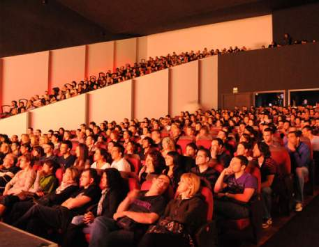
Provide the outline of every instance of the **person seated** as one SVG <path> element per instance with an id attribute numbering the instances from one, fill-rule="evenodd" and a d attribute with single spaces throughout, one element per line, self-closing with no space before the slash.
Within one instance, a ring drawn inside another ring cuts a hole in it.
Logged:
<path id="1" fill-rule="evenodd" d="M 95 204 L 99 200 L 100 189 L 97 184 L 98 182 L 98 176 L 96 170 L 90 168 L 83 171 L 80 178 L 80 189 L 76 192 L 69 198 L 60 205 L 56 205 L 52 207 L 44 206 L 40 204 L 36 204 L 31 207 L 14 225 L 18 227 L 31 233 L 39 236 L 48 238 L 47 233 L 48 229 L 59 230 L 63 233 L 65 232 L 73 217 L 77 215 L 83 214 L 86 212 L 87 208 Z"/>
<path id="2" fill-rule="evenodd" d="M 5 187 L 6 185 L 14 176 L 20 169 L 16 164 L 17 159 L 16 158 L 12 153 L 8 153 L 3 160 L 3 164 L 0 169 L 0 187 Z"/>
<path id="3" fill-rule="evenodd" d="M 174 142 L 172 138 L 168 137 L 164 137 L 162 140 L 162 146 L 163 148 L 161 152 L 164 158 L 165 158 L 166 154 L 171 151 L 176 151 L 176 147 Z"/>
<path id="4" fill-rule="evenodd" d="M 91 166 L 91 168 L 99 170 L 104 170 L 108 168 L 111 168 L 111 166 L 109 162 L 110 158 L 110 154 L 105 150 L 107 149 L 101 148 L 97 148 L 94 154 L 93 158 L 94 162 Z"/>
<path id="5" fill-rule="evenodd" d="M 116 211 L 118 206 L 125 196 L 125 190 L 123 186 L 123 180 L 118 170 L 114 168 L 104 169 L 100 182 L 101 196 L 99 201 L 97 205 L 96 205 L 83 215 L 80 215 L 73 217 L 72 221 L 68 228 L 64 238 L 63 245 L 68 247 L 75 246 L 86 246 L 87 244 L 84 235 L 91 233 L 93 223 L 96 217 L 100 216 L 104 216 L 111 219 Z"/>
<path id="6" fill-rule="evenodd" d="M 170 151 L 172 152 L 168 152 L 165 158 L 165 161 L 166 167 L 163 171 L 163 174 L 167 175 L 170 178 L 172 187 L 175 192 L 177 188 L 180 180 L 181 175 L 185 172 L 185 171 L 182 166 L 181 160 L 181 156 L 178 152 L 174 151 Z"/>
<path id="7" fill-rule="evenodd" d="M 65 140 L 64 142 L 63 140 L 60 146 L 60 155 L 57 160 L 61 168 L 65 169 L 70 167 L 73 166 L 74 163 L 77 157 L 71 154 L 72 146 L 72 142 L 69 140 Z"/>
<path id="8" fill-rule="evenodd" d="M 52 192 L 44 195 L 38 199 L 31 200 L 27 201 L 22 201 L 15 203 L 12 210 L 7 218 L 7 223 L 14 223 L 35 204 L 40 204 L 44 206 L 52 206 L 60 204 L 71 196 L 78 189 L 78 185 L 79 173 L 78 169 L 74 167 L 69 167 L 71 168 L 67 168 L 63 175 L 61 184 Z"/>
<path id="9" fill-rule="evenodd" d="M 263 130 L 263 139 L 266 144 L 272 149 L 282 148 L 280 147 L 282 147 L 280 143 L 274 140 L 273 133 L 272 129 L 271 128 L 267 128 Z"/>
<path id="10" fill-rule="evenodd" d="M 8 216 L 7 212 L 11 210 L 14 204 L 20 201 L 31 200 L 34 198 L 38 198 L 43 196 L 43 195 L 51 192 L 55 189 L 58 182 L 54 175 L 55 169 L 55 163 L 51 160 L 47 160 L 43 165 L 41 169 L 37 171 L 37 175 L 32 187 L 26 190 L 22 190 L 19 194 L 13 195 L 8 195 L 2 198 L 2 201 L 0 205 L 0 217 L 4 216 L 4 210 Z"/>
<path id="11" fill-rule="evenodd" d="M 31 154 L 28 154 L 20 156 L 19 161 L 19 165 L 21 169 L 20 171 L 16 173 L 14 177 L 6 184 L 0 203 L 0 216 L 2 216 L 7 207 L 11 206 L 15 201 L 16 200 L 14 199 L 19 200 L 18 196 L 21 192 L 29 190 L 35 181 L 36 175 L 35 171 L 32 169 L 31 160 Z"/>
<path id="12" fill-rule="evenodd" d="M 157 178 L 153 178 L 151 188 L 147 191 L 143 191 L 133 190 L 129 192 L 126 198 L 122 201 L 112 219 L 105 216 L 100 216 L 95 219 L 92 226 L 91 236 L 89 245 L 90 247 L 97 246 L 95 247 L 112 246 L 123 246 L 127 247 L 135 245 L 146 231 L 149 225 L 155 223 L 164 212 L 166 204 L 166 200 L 163 194 L 169 186 L 170 182 L 169 178 L 165 175 L 161 174 Z"/>
<path id="13" fill-rule="evenodd" d="M 114 168 L 121 172 L 131 172 L 131 166 L 128 162 L 123 156 L 124 156 L 124 148 L 122 145 L 118 144 L 116 144 L 113 148 L 111 154 L 113 161 L 111 165 L 111 168 Z"/>
<path id="14" fill-rule="evenodd" d="M 156 225 L 150 226 L 147 232 L 143 237 L 138 246 L 141 247 L 149 247 L 147 246 L 161 247 L 168 244 L 171 246 L 179 246 L 186 247 L 193 246 L 193 237 L 197 229 L 206 222 L 207 209 L 207 205 L 203 196 L 199 193 L 200 185 L 200 178 L 196 175 L 192 173 L 184 173 L 181 177 L 177 190 L 177 197 L 169 202 L 162 217 L 160 219 Z"/>
<path id="15" fill-rule="evenodd" d="M 139 154 L 141 160 L 145 160 L 146 159 L 146 155 L 154 148 L 152 148 L 153 146 L 153 142 L 152 138 L 148 137 L 144 137 L 141 141 L 141 146 L 142 148 Z"/>
<path id="16" fill-rule="evenodd" d="M 83 143 L 79 143 L 75 150 L 76 159 L 73 166 L 80 170 L 81 171 L 85 169 L 85 167 L 91 166 L 90 165 L 90 161 L 88 153 L 88 149 L 86 145 Z"/>
<path id="17" fill-rule="evenodd" d="M 138 176 L 140 185 L 141 184 L 147 180 L 151 180 L 153 177 L 158 175 L 162 173 L 164 168 L 165 168 L 165 161 L 163 157 L 160 152 L 156 150 L 152 150 L 151 152 L 146 155 L 145 163 L 140 170 Z"/>
<path id="18" fill-rule="evenodd" d="M 290 131 L 287 136 L 287 141 L 286 148 L 290 156 L 292 170 L 295 174 L 295 184 L 296 188 L 295 199 L 296 200 L 295 211 L 299 212 L 303 210 L 303 203 L 304 197 L 303 193 L 304 185 L 304 179 L 309 173 L 308 167 L 311 161 L 310 149 L 305 143 L 300 141 L 301 132 L 297 131 Z"/>
<path id="19" fill-rule="evenodd" d="M 222 171 L 215 184 L 214 191 L 218 197 L 214 201 L 214 213 L 217 219 L 234 219 L 249 218 L 249 207 L 247 207 L 248 203 L 252 200 L 257 192 L 257 180 L 254 176 L 249 173 L 245 172 L 248 162 L 247 158 L 243 156 L 235 156 L 231 161 L 230 165 Z"/>
<path id="20" fill-rule="evenodd" d="M 210 164 L 213 168 L 216 164 L 220 164 L 223 165 L 224 168 L 227 168 L 229 165 L 231 158 L 231 156 L 223 149 L 224 145 L 223 141 L 219 138 L 215 138 L 212 140 L 211 149 L 211 164 Z"/>
<path id="21" fill-rule="evenodd" d="M 272 224 L 271 211 L 272 199 L 271 201 L 272 195 L 272 187 L 277 171 L 276 162 L 270 157 L 271 155 L 269 147 L 266 143 L 262 142 L 258 142 L 254 147 L 253 151 L 253 155 L 254 159 L 253 162 L 256 167 L 260 168 L 261 176 L 261 195 L 263 200 L 261 200 L 263 205 L 263 218 L 264 222 L 262 225 L 263 228 L 267 228 Z"/>
<path id="22" fill-rule="evenodd" d="M 251 161 L 253 160 L 251 148 L 249 143 L 245 142 L 241 142 L 237 145 L 237 149 L 235 155 L 236 156 L 242 155 L 244 156 L 249 160 L 247 161 Z"/>
<path id="23" fill-rule="evenodd" d="M 213 190 L 216 181 L 219 175 L 219 174 L 214 168 L 210 167 L 209 163 L 210 159 L 210 155 L 209 150 L 202 147 L 200 147 L 197 152 L 196 159 L 196 167 L 192 168 L 191 172 L 199 176 L 203 182 L 203 186 L 207 187 L 211 190 Z"/>

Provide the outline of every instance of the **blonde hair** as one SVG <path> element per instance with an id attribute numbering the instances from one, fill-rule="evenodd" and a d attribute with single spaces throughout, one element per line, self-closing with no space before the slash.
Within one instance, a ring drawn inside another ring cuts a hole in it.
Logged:
<path id="1" fill-rule="evenodd" d="M 171 151 L 175 151 L 175 144 L 173 140 L 169 137 L 165 137 L 164 139 L 163 137 L 162 144 L 167 143 L 168 147 L 169 150 Z"/>
<path id="2" fill-rule="evenodd" d="M 188 193 L 187 197 L 191 197 L 195 195 L 199 190 L 200 186 L 200 177 L 193 173 L 185 173 L 181 176 L 180 180 L 182 180 L 186 181 L 189 186 L 190 189 Z"/>

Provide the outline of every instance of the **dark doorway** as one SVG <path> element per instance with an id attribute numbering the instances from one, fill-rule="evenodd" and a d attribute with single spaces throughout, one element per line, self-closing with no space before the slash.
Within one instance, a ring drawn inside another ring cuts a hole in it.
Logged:
<path id="1" fill-rule="evenodd" d="M 314 88 L 314 90 L 300 91 L 290 91 L 290 102 L 289 102 L 291 106 L 307 105 L 311 105 L 315 106 L 318 102 L 319 104 L 319 89 L 315 90 Z"/>
<path id="2" fill-rule="evenodd" d="M 282 92 L 262 92 L 258 93 L 255 93 L 255 106 L 258 107 L 275 106 L 284 106 L 284 93 Z"/>

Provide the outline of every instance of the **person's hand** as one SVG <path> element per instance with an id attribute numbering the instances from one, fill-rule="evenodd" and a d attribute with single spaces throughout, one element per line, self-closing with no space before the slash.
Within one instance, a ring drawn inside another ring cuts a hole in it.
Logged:
<path id="1" fill-rule="evenodd" d="M 21 192 L 17 195 L 21 201 L 25 200 L 27 196 L 25 192 L 23 191 Z"/>
<path id="2" fill-rule="evenodd" d="M 40 197 L 44 196 L 44 192 L 42 191 L 38 191 L 40 192 L 36 192 L 36 194 L 39 198 Z"/>
<path id="3" fill-rule="evenodd" d="M 223 170 L 224 174 L 228 176 L 228 175 L 232 175 L 234 173 L 232 169 L 229 167 L 228 167 Z"/>
<path id="4" fill-rule="evenodd" d="M 123 217 L 126 216 L 125 211 L 121 211 L 123 212 L 117 212 L 113 215 L 113 219 L 115 220 L 119 220 L 118 219 Z"/>
<path id="5" fill-rule="evenodd" d="M 95 217 L 92 212 L 89 212 L 85 214 L 83 220 L 84 223 L 87 224 L 92 223 L 94 221 Z"/>

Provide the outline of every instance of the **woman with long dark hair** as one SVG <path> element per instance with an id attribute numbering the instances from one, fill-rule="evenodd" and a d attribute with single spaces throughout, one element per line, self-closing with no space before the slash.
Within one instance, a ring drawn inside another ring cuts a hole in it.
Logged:
<path id="1" fill-rule="evenodd" d="M 170 178 L 172 186 L 175 192 L 176 188 L 177 189 L 179 181 L 181 176 L 184 172 L 181 165 L 181 156 L 178 152 L 174 151 L 169 151 L 171 152 L 168 152 L 165 158 L 165 161 L 166 167 L 163 171 L 163 174 L 167 175 Z"/>

